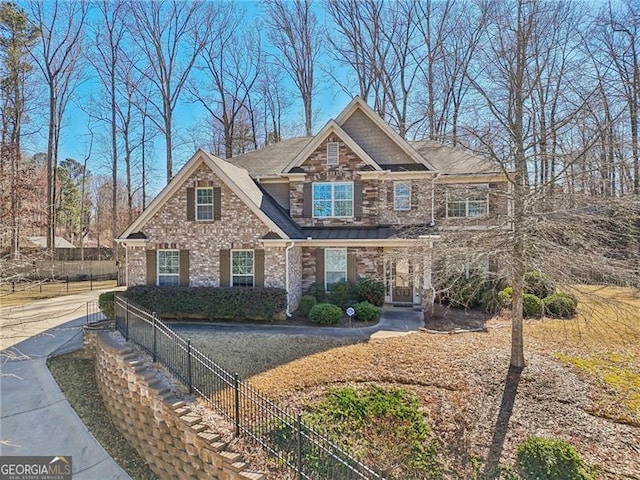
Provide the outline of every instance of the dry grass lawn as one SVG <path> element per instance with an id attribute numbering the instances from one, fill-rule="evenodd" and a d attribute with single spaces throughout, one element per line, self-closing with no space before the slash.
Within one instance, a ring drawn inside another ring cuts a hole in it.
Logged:
<path id="1" fill-rule="evenodd" d="M 637 291 L 611 288 L 580 287 L 579 315 L 573 320 L 532 320 L 525 324 L 527 366 L 521 374 L 507 382 L 510 341 L 510 319 L 505 315 L 489 320 L 487 332 L 450 335 L 420 332 L 408 336 L 334 348 L 301 358 L 250 378 L 255 386 L 293 408 L 300 409 L 317 400 L 331 385 L 366 385 L 371 383 L 408 388 L 419 395 L 441 442 L 444 462 L 450 478 L 469 478 L 496 466 L 513 462 L 515 446 L 531 434 L 566 438 L 590 463 L 600 465 L 602 478 L 640 479 L 640 313 L 640 297 Z M 486 460 L 485 465 L 478 468 L 478 458 Z"/>
<path id="2" fill-rule="evenodd" d="M 79 293 L 91 290 L 100 290 L 114 288 L 117 286 L 116 280 L 105 280 L 103 281 L 85 281 L 69 282 L 68 285 L 64 282 L 56 283 L 33 283 L 28 288 L 23 290 L 24 285 L 16 286 L 16 292 L 11 294 L 11 285 L 2 285 L 0 288 L 0 307 L 10 307 L 22 305 L 37 300 L 57 297 Z"/>

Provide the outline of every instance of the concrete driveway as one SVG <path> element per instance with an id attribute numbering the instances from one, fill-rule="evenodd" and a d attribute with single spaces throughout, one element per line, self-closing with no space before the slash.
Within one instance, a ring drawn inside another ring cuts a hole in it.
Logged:
<path id="1" fill-rule="evenodd" d="M 46 366 L 47 357 L 79 349 L 82 345 L 82 326 L 86 320 L 86 302 L 96 300 L 100 292 L 96 291 L 34 302 L 22 307 L 0 310 L 0 334 L 3 348 L 0 352 L 0 456 L 72 456 L 73 480 L 122 479 L 130 478 L 106 452 L 87 429 L 65 398 Z"/>

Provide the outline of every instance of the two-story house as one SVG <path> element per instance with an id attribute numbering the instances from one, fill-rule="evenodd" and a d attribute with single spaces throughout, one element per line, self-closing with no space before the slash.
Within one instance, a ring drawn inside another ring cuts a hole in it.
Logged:
<path id="1" fill-rule="evenodd" d="M 506 213 L 507 203 L 497 192 L 504 191 L 507 182 L 498 165 L 435 142 L 406 142 L 362 100 L 356 97 L 335 120 L 331 120 L 313 137 L 290 139 L 226 161 L 199 149 L 142 214 L 117 239 L 126 246 L 127 286 L 140 284 L 247 287 L 279 287 L 288 291 L 288 311 L 294 311 L 305 289 L 314 283 L 329 289 L 333 283 L 374 276 L 385 280 L 387 302 L 398 304 L 421 304 L 431 288 L 432 243 L 440 240 L 439 231 L 467 220 L 478 228 Z"/>

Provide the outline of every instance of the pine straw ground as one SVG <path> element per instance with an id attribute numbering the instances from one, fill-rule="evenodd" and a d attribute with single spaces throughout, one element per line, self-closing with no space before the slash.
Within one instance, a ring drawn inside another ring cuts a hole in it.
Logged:
<path id="1" fill-rule="evenodd" d="M 486 332 L 455 334 L 414 333 L 410 335 L 335 348 L 296 360 L 250 378 L 251 384 L 298 411 L 315 401 L 331 386 L 373 384 L 404 387 L 418 393 L 443 448 L 442 459 L 451 478 L 470 478 L 474 472 L 488 474 L 499 464 L 513 463 L 515 446 L 529 435 L 561 437 L 572 443 L 588 462 L 601 466 L 601 478 L 619 478 L 640 479 L 640 301 L 639 292 L 622 289 L 583 287 L 578 318 L 568 321 L 547 319 L 527 321 L 525 327 L 527 367 L 520 374 L 509 372 L 510 330 L 509 318 L 505 315 L 488 320 Z"/>

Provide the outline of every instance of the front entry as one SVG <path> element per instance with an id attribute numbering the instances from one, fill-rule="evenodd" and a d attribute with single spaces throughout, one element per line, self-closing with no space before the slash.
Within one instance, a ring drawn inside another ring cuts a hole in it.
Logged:
<path id="1" fill-rule="evenodd" d="M 389 259 L 387 266 L 387 277 L 386 279 L 388 296 L 393 304 L 412 304 L 414 299 L 413 296 L 413 273 L 411 263 L 408 259 L 397 259 L 395 260 Z"/>

